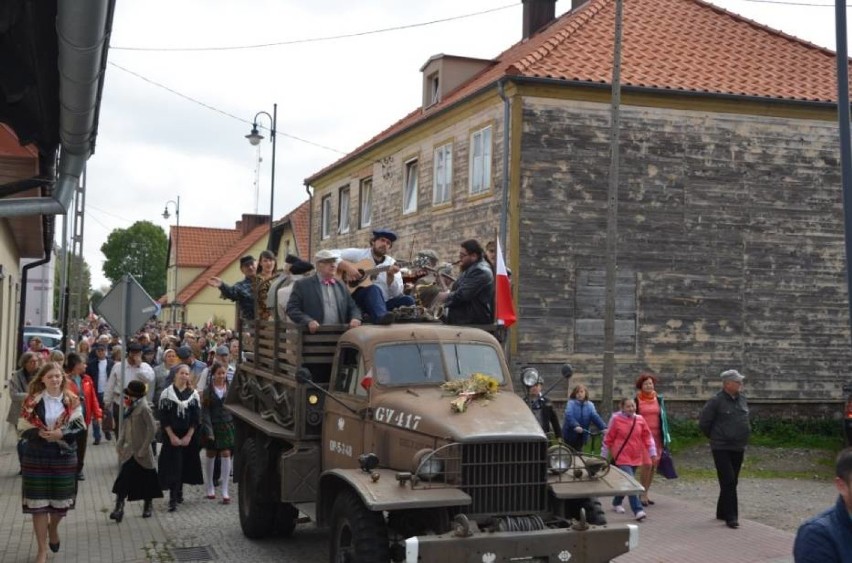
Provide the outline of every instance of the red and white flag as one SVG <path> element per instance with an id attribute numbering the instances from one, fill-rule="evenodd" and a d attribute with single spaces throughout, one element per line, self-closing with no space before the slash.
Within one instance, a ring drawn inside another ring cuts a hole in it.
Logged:
<path id="1" fill-rule="evenodd" d="M 507 270 L 505 264 L 499 239 L 498 237 L 496 251 L 496 258 L 497 262 L 496 271 L 496 314 L 497 324 L 509 327 L 515 323 L 517 319 L 512 299 L 511 289 Z"/>

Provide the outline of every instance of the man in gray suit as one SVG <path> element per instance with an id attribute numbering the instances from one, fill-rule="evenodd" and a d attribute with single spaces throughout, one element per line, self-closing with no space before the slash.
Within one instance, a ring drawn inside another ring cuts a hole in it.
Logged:
<path id="1" fill-rule="evenodd" d="M 319 250 L 314 258 L 316 265 L 316 275 L 296 281 L 287 304 L 286 312 L 292 321 L 307 328 L 310 333 L 314 334 L 321 325 L 340 324 L 348 324 L 351 329 L 361 325 L 361 312 L 343 284 L 334 277 L 339 256 L 328 250 Z"/>

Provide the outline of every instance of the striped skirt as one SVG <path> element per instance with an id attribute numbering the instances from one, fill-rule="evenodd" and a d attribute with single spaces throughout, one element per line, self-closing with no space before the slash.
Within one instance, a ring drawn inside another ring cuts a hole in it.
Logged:
<path id="1" fill-rule="evenodd" d="M 233 421 L 228 421 L 224 422 L 214 422 L 213 425 L 214 438 L 213 449 L 221 451 L 222 450 L 230 450 L 234 448 L 235 436 L 235 425 Z"/>
<path id="2" fill-rule="evenodd" d="M 22 498 L 23 512 L 28 514 L 43 513 L 58 513 L 63 514 L 69 509 L 74 509 L 77 490 L 77 450 L 63 447 L 56 443 L 50 443 L 40 439 L 26 440 L 21 463 L 23 491 Z"/>

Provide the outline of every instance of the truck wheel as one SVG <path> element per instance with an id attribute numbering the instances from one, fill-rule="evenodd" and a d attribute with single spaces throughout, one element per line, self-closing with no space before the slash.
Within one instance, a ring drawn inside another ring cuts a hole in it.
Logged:
<path id="1" fill-rule="evenodd" d="M 343 491 L 334 502 L 331 515 L 332 535 L 330 561 L 334 563 L 387 563 L 390 558 L 389 553 L 387 529 L 381 512 L 374 512 L 367 509 L 359 498 L 352 491 Z"/>
<path id="2" fill-rule="evenodd" d="M 591 525 L 606 525 L 607 523 L 605 513 L 600 502 L 594 498 L 590 498 L 583 501 L 582 507 L 585 511 L 587 523 Z"/>
<path id="3" fill-rule="evenodd" d="M 277 516 L 275 520 L 275 534 L 281 537 L 288 537 L 292 536 L 298 521 L 299 511 L 291 503 L 281 503 L 278 507 Z"/>
<path id="4" fill-rule="evenodd" d="M 259 539 L 267 536 L 272 532 L 275 522 L 276 504 L 265 499 L 262 471 L 267 465 L 261 457 L 256 443 L 253 438 L 247 438 L 242 448 L 243 466 L 240 477 L 238 491 L 238 502 L 240 525 L 245 536 L 252 539 Z"/>

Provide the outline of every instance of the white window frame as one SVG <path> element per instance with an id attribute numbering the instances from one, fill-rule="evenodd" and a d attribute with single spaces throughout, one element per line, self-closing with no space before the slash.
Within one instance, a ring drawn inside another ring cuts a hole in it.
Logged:
<path id="1" fill-rule="evenodd" d="M 429 105 L 437 104 L 440 100 L 440 76 L 438 72 L 435 72 L 428 77 L 429 99 Z"/>
<path id="2" fill-rule="evenodd" d="M 372 221 L 373 178 L 371 177 L 361 179 L 359 187 L 359 226 L 362 228 L 370 226 Z"/>
<path id="3" fill-rule="evenodd" d="M 403 214 L 410 214 L 417 211 L 418 187 L 418 180 L 419 170 L 418 159 L 414 158 L 405 162 L 404 169 L 403 198 Z"/>
<path id="4" fill-rule="evenodd" d="M 491 190 L 491 172 L 492 150 L 493 138 L 491 125 L 490 125 L 473 132 L 470 137 L 469 179 L 470 195 L 476 195 L 487 192 Z"/>
<path id="5" fill-rule="evenodd" d="M 452 143 L 448 143 L 434 149 L 433 182 L 433 205 L 438 205 L 447 203 L 451 200 L 452 176 L 452 165 L 453 147 Z"/>
<path id="6" fill-rule="evenodd" d="M 349 185 L 339 189 L 338 210 L 338 234 L 345 234 L 350 232 L 350 211 L 351 193 Z"/>
<path id="7" fill-rule="evenodd" d="M 327 195 L 321 199 L 321 239 L 328 239 L 331 235 L 331 195 Z"/>

